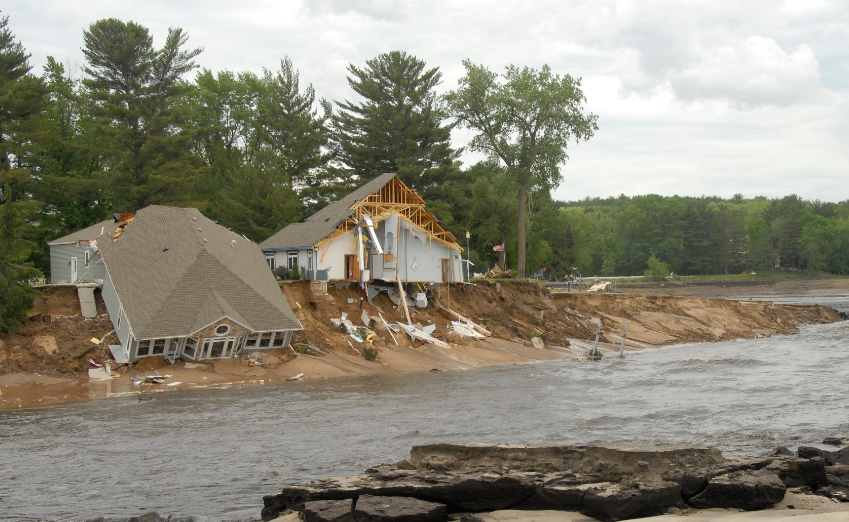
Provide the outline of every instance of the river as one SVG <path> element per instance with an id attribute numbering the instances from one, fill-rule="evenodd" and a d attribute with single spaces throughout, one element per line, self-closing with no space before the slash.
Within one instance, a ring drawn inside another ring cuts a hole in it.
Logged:
<path id="1" fill-rule="evenodd" d="M 258 519 L 263 495 L 277 492 L 286 484 L 327 476 L 356 474 L 377 463 L 405 459 L 412 444 L 447 441 L 479 441 L 551 444 L 707 444 L 731 454 L 761 454 L 778 446 L 817 445 L 826 435 L 849 436 L 845 404 L 849 391 L 848 323 L 803 327 L 798 335 L 726 342 L 686 345 L 591 363 L 561 361 L 450 372 L 298 382 L 218 390 L 174 391 L 144 402 L 128 397 L 37 409 L 0 411 L 0 520 L 79 520 L 94 516 L 129 517 L 149 511 L 212 520 Z M 775 301 L 824 304 L 849 311 L 849 295 L 833 295 L 769 298 Z"/>

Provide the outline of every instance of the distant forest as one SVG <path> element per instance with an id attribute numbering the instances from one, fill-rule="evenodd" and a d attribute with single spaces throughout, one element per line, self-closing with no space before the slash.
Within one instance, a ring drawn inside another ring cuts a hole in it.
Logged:
<path id="1" fill-rule="evenodd" d="M 849 203 L 808 202 L 792 195 L 780 199 L 642 196 L 555 202 L 550 194 L 562 181 L 568 143 L 590 139 L 598 128 L 598 116 L 585 112 L 580 78 L 510 65 L 501 74 L 467 61 L 458 88 L 441 96 L 436 91 L 442 80 L 439 68 L 398 50 L 347 67 L 351 101 L 318 99 L 311 85 L 302 85 L 296 66 L 286 57 L 260 74 L 246 71 L 212 71 L 196 65 L 202 49 L 188 47 L 188 35 L 180 28 L 170 29 L 161 48 L 156 48 L 147 27 L 114 19 L 98 20 L 80 33 L 85 63 L 76 69 L 49 56 L 42 71 L 33 71 L 27 53 L 4 17 L 0 23 L 0 285 L 0 294 L 23 296 L 27 290 L 16 283 L 49 271 L 48 241 L 105 219 L 117 212 L 131 212 L 151 204 L 191 206 L 258 243 L 289 223 L 299 221 L 380 173 L 393 172 L 425 198 L 429 208 L 466 248 L 466 230 L 471 232 L 469 256 L 481 272 L 499 262 L 529 273 L 544 267 L 548 276 L 561 277 L 578 270 L 585 275 L 641 275 L 652 265 L 681 274 L 714 274 L 758 270 L 778 264 L 802 270 L 846 273 L 849 268 Z M 488 159 L 470 166 L 457 161 L 462 151 L 451 146 L 452 130 L 462 127 L 474 131 L 468 149 L 484 153 Z M 503 254 L 492 250 L 495 245 L 505 245 Z"/>

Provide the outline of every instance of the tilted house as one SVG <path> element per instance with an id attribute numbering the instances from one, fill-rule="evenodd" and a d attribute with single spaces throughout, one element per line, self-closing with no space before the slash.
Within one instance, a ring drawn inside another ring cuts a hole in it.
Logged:
<path id="1" fill-rule="evenodd" d="M 104 279 L 105 271 L 104 266 L 100 259 L 100 253 L 93 241 L 102 234 L 112 234 L 120 226 L 134 215 L 117 213 L 113 219 L 107 220 L 48 242 L 51 263 L 50 270 L 51 284 L 72 284 L 83 281 L 92 282 L 98 282 Z"/>
<path id="2" fill-rule="evenodd" d="M 134 218 L 121 225 L 111 234 L 105 234 L 96 240 L 105 267 L 102 294 L 125 356 L 130 362 L 149 356 L 164 356 L 172 362 L 178 357 L 191 360 L 231 358 L 244 351 L 278 348 L 289 345 L 293 331 L 302 329 L 264 260 L 264 256 L 256 244 L 204 217 L 197 209 L 159 206 L 149 206 L 138 211 Z"/>
<path id="3" fill-rule="evenodd" d="M 345 281 L 370 283 L 370 287 L 402 281 L 406 283 L 443 283 L 463 280 L 460 254 L 462 250 L 451 233 L 440 226 L 438 220 L 425 209 L 425 202 L 414 190 L 409 188 L 392 173 L 386 173 L 368 182 L 343 198 L 323 208 L 301 223 L 290 224 L 260 244 L 271 270 L 282 266 L 289 270 L 296 265 L 305 269 L 308 280 Z M 370 221 L 380 249 L 368 230 Z"/>

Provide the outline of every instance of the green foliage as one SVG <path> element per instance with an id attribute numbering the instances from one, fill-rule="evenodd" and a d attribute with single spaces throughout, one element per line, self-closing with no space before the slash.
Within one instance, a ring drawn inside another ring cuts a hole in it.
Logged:
<path id="1" fill-rule="evenodd" d="M 520 273 L 526 269 L 526 226 L 528 198 L 532 190 L 549 191 L 560 183 L 562 176 L 559 166 L 567 160 L 566 148 L 569 140 L 588 140 L 598 128 L 596 115 L 583 113 L 582 105 L 587 101 L 581 89 L 581 81 L 568 75 L 555 75 L 546 64 L 539 71 L 527 67 L 521 68 L 509 64 L 501 77 L 483 66 L 464 60 L 465 76 L 459 80 L 459 88 L 445 96 L 451 112 L 459 124 L 476 132 L 469 145 L 470 149 L 485 153 L 492 161 L 501 163 L 517 187 L 517 266 Z"/>
<path id="2" fill-rule="evenodd" d="M 0 331 L 9 332 L 24 318 L 32 307 L 38 294 L 29 284 L 31 280 L 42 275 L 28 260 L 32 251 L 32 243 L 24 238 L 30 225 L 22 218 L 21 203 L 12 201 L 12 192 L 7 184 L 4 190 L 5 196 L 0 208 Z"/>
<path id="3" fill-rule="evenodd" d="M 192 61 L 203 49 L 183 50 L 189 36 L 179 28 L 170 28 L 162 48 L 155 49 L 148 29 L 135 23 L 110 18 L 94 22 L 84 34 L 84 54 L 88 63 L 84 70 L 89 77 L 82 81 L 91 93 L 91 109 L 99 130 L 107 146 L 110 174 L 108 179 L 114 193 L 129 210 L 134 211 L 151 204 L 174 203 L 190 203 L 188 198 L 199 161 L 189 151 L 190 134 L 185 127 L 190 112 L 184 98 L 194 87 L 180 78 L 198 66 Z"/>
<path id="4" fill-rule="evenodd" d="M 364 358 L 368 361 L 376 361 L 378 358 L 378 350 L 375 348 L 368 348 L 368 347 L 363 349 L 363 354 Z"/>
<path id="5" fill-rule="evenodd" d="M 294 263 L 289 274 L 289 278 L 292 280 L 299 280 L 300 278 L 300 274 L 298 268 L 299 267 L 295 264 Z"/>
<path id="6" fill-rule="evenodd" d="M 659 261 L 656 257 L 652 256 L 647 260 L 648 268 L 644 273 L 645 278 L 650 281 L 663 281 L 670 275 L 670 266 L 666 263 Z"/>
<path id="7" fill-rule="evenodd" d="M 435 91 L 442 78 L 438 68 L 427 69 L 425 62 L 402 51 L 392 51 L 366 61 L 366 66 L 361 68 L 352 64 L 348 66 L 348 83 L 357 95 L 363 98 L 363 103 L 337 102 L 339 110 L 334 119 L 338 143 L 338 158 L 355 176 L 357 186 L 385 172 L 397 172 L 399 179 L 412 188 L 423 190 L 436 186 L 459 154 L 450 147 L 450 127 L 444 124 L 447 115 Z"/>

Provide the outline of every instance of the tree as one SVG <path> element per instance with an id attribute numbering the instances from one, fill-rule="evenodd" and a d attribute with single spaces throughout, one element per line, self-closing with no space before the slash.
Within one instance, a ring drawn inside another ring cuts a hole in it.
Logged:
<path id="1" fill-rule="evenodd" d="M 181 128 L 189 115 L 188 108 L 181 102 L 193 87 L 181 80 L 182 76 L 197 67 L 193 60 L 203 49 L 182 50 L 189 37 L 179 28 L 170 28 L 162 49 L 154 48 L 148 29 L 135 23 L 110 18 L 94 22 L 84 34 L 85 46 L 82 50 L 88 62 L 84 70 L 89 77 L 82 82 L 90 90 L 95 114 L 113 153 L 110 177 L 110 184 L 118 197 L 133 210 L 155 203 L 186 201 L 192 180 L 199 162 L 189 151 L 190 136 Z"/>
<path id="2" fill-rule="evenodd" d="M 512 65 L 508 66 L 500 81 L 498 75 L 483 67 L 464 60 L 466 75 L 459 80 L 459 88 L 445 96 L 451 112 L 460 125 L 474 130 L 478 134 L 470 141 L 470 149 L 488 154 L 491 159 L 502 162 L 518 187 L 518 271 L 524 274 L 526 261 L 526 219 L 528 195 L 533 188 L 551 189 L 563 181 L 559 166 L 567 160 L 566 147 L 570 140 L 588 140 L 598 128 L 596 115 L 583 113 L 583 105 L 587 101 L 581 89 L 581 81 L 568 75 L 561 76 L 552 73 L 547 64 L 538 71 L 527 67 L 520 69 Z"/>
<path id="3" fill-rule="evenodd" d="M 349 86 L 365 100 L 359 103 L 337 102 L 339 111 L 334 117 L 339 160 L 352 171 L 360 183 L 387 172 L 397 172 L 399 179 L 409 186 L 423 191 L 435 185 L 460 153 L 450 148 L 450 126 L 444 124 L 447 115 L 434 89 L 440 83 L 441 74 L 437 68 L 427 69 L 424 61 L 400 51 L 392 51 L 367 61 L 364 69 L 349 64 Z"/>
<path id="4" fill-rule="evenodd" d="M 32 243 L 25 238 L 29 226 L 23 218 L 19 205 L 11 199 L 13 193 L 7 185 L 4 190 L 5 195 L 0 208 L 0 331 L 10 332 L 17 323 L 24 319 L 31 308 L 38 294 L 30 285 L 31 280 L 42 275 L 28 260 L 32 250 Z"/>

